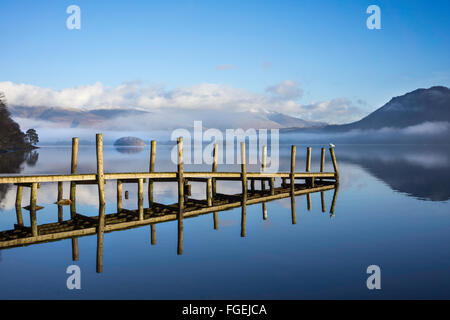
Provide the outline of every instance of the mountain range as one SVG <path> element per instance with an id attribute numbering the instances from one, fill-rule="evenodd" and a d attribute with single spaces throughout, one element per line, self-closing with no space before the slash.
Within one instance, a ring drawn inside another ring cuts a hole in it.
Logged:
<path id="1" fill-rule="evenodd" d="M 174 108 L 165 110 L 164 113 L 147 111 L 135 109 L 103 109 L 87 110 L 63 108 L 16 106 L 10 106 L 10 111 L 13 117 L 29 119 L 54 123 L 59 127 L 74 128 L 94 128 L 114 130 L 128 130 L 132 128 L 150 128 L 156 130 L 182 128 L 192 126 L 193 121 L 201 119 L 204 127 L 223 129 L 230 128 L 268 128 L 266 129 L 277 128 L 286 133 L 315 133 L 326 134 L 356 132 L 364 131 L 373 133 L 373 131 L 384 132 L 396 129 L 407 130 L 403 133 L 440 132 L 448 141 L 450 130 L 450 89 L 443 86 L 436 86 L 426 89 L 418 89 L 400 96 L 393 98 L 383 106 L 360 120 L 351 123 L 339 125 L 329 125 L 323 122 L 309 121 L 276 112 L 268 112 L 262 111 L 254 112 L 246 111 L 246 112 L 207 110 L 198 111 L 182 110 Z"/>

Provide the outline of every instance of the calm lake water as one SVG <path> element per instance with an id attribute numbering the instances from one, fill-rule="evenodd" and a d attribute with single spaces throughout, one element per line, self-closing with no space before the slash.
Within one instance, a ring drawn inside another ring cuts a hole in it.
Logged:
<path id="1" fill-rule="evenodd" d="M 215 231 L 212 213 L 184 220 L 184 254 L 177 255 L 177 221 L 156 224 L 156 245 L 150 244 L 150 226 L 104 234 L 103 273 L 96 273 L 96 235 L 78 238 L 79 261 L 72 261 L 72 243 L 70 239 L 15 248 L 0 251 L 0 299 L 32 298 L 69 299 L 75 298 L 130 299 L 291 299 L 316 298 L 450 298 L 450 146 L 436 146 L 393 145 L 387 146 L 337 145 L 336 150 L 341 179 L 334 215 L 329 214 L 333 191 L 325 192 L 326 212 L 322 212 L 320 193 L 311 194 L 312 208 L 308 212 L 306 196 L 296 197 L 297 224 L 291 224 L 291 203 L 289 198 L 266 203 L 268 219 L 263 221 L 261 204 L 247 206 L 246 237 L 241 237 L 241 208 L 219 212 L 219 227 Z M 27 157 L 0 154 L 0 172 L 28 174 L 70 173 L 70 147 L 43 147 Z M 147 171 L 149 152 L 148 147 L 139 152 L 125 152 L 105 145 L 105 172 Z M 38 192 L 38 205 L 45 207 L 37 213 L 38 224 L 57 222 L 57 184 L 42 184 Z M 0 186 L 0 231 L 13 230 L 16 219 L 14 186 Z M 77 186 L 77 212 L 91 216 L 98 215 L 97 186 Z M 79 146 L 79 173 L 95 172 L 95 146 Z M 176 202 L 176 183 L 161 183 L 155 185 L 155 201 L 165 203 Z M 158 145 L 156 169 L 162 171 L 177 170 L 169 158 L 171 145 Z M 381 290 L 367 290 L 367 267 L 374 264 L 381 267 Z M 74 263 L 81 268 L 81 290 L 68 290 L 66 269 Z M 106 213 L 116 212 L 115 181 L 106 183 Z M 124 185 L 130 196 L 123 204 L 124 208 L 137 209 L 136 185 Z M 290 144 L 281 144 L 280 170 L 289 171 Z M 218 192 L 240 193 L 240 182 L 218 182 Z M 297 144 L 297 168 L 305 169 L 306 146 Z M 318 171 L 320 145 L 313 145 L 312 171 Z M 202 198 L 205 185 L 192 183 L 192 197 Z M 185 171 L 207 169 L 201 166 L 186 165 Z M 29 213 L 23 210 L 24 225 L 30 225 Z M 24 206 L 28 204 L 29 188 L 24 188 Z M 223 166 L 219 170 L 239 170 L 238 166 Z M 64 219 L 70 219 L 69 206 L 64 208 Z M 64 184 L 64 198 L 68 198 L 68 184 Z M 327 171 L 333 169 L 327 153 Z"/>

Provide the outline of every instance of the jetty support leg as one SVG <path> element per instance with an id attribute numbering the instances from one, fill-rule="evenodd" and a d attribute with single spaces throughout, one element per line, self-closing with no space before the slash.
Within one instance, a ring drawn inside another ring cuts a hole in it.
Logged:
<path id="1" fill-rule="evenodd" d="M 156 141 L 154 140 L 151 141 L 150 159 L 149 170 L 150 172 L 154 172 L 155 171 L 155 167 L 156 147 Z M 152 206 L 154 201 L 153 192 L 153 181 L 150 179 L 149 178 L 148 185 L 148 197 L 149 207 L 151 207 Z"/>
<path id="2" fill-rule="evenodd" d="M 177 142 L 178 152 L 178 162 L 177 166 L 178 172 L 177 176 L 178 180 L 178 237 L 177 254 L 183 254 L 183 225 L 184 203 L 184 183 L 185 185 L 183 174 L 183 138 L 179 137 Z"/>

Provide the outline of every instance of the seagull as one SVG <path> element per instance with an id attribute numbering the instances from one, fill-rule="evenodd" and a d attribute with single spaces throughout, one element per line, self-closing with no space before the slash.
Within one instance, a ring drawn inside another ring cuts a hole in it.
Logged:
<path id="1" fill-rule="evenodd" d="M 335 146 L 335 145 L 331 143 L 328 145 L 332 148 L 336 147 Z"/>

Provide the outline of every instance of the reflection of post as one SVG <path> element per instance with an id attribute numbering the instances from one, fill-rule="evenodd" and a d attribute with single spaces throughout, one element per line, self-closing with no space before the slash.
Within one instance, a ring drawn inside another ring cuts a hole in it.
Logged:
<path id="1" fill-rule="evenodd" d="M 79 253 L 78 242 L 78 238 L 72 238 L 72 260 L 74 261 L 78 261 L 79 259 Z"/>
<path id="2" fill-rule="evenodd" d="M 307 198 L 307 210 L 310 211 L 311 209 L 311 194 L 309 193 L 306 194 Z"/>
<path id="3" fill-rule="evenodd" d="M 100 203 L 99 210 L 98 224 L 97 231 L 97 247 L 96 268 L 96 272 L 98 273 L 102 273 L 103 271 L 103 258 L 104 236 L 105 214 L 105 205 Z"/>
<path id="4" fill-rule="evenodd" d="M 336 157 L 335 156 L 334 149 L 332 146 L 329 150 L 331 155 L 333 166 L 334 168 L 336 181 L 340 180 L 339 179 L 339 173 L 337 165 Z"/>
<path id="5" fill-rule="evenodd" d="M 295 196 L 292 192 L 291 195 L 291 212 L 292 224 L 296 224 L 296 211 Z"/>
<path id="6" fill-rule="evenodd" d="M 75 174 L 77 171 L 78 146 L 78 138 L 74 137 L 72 140 L 72 148 L 71 169 L 71 174 Z M 71 181 L 70 188 L 71 212 L 71 217 L 73 217 L 76 212 L 76 183 Z"/>
<path id="7" fill-rule="evenodd" d="M 214 144 L 213 155 L 213 161 L 212 168 L 212 172 L 217 172 L 218 153 L 218 144 Z M 216 185 L 216 178 L 213 178 L 212 181 L 212 194 L 213 200 L 216 195 L 216 190 L 217 192 Z"/>
<path id="8" fill-rule="evenodd" d="M 245 142 L 241 142 L 241 168 L 242 190 L 242 199 L 241 203 L 242 207 L 241 220 L 241 237 L 245 237 L 246 233 L 246 214 L 247 192 L 247 179 L 246 158 L 246 149 Z"/>
<path id="9" fill-rule="evenodd" d="M 151 245 L 155 245 L 156 243 L 156 233 L 155 224 L 150 224 L 151 232 Z"/>
<path id="10" fill-rule="evenodd" d="M 149 170 L 150 172 L 154 172 L 155 168 L 156 147 L 156 141 L 152 139 L 151 143 L 150 162 L 149 166 Z M 152 179 L 149 179 L 148 184 L 148 195 L 149 207 L 151 207 L 154 201 L 153 194 L 153 183 Z"/>
<path id="11" fill-rule="evenodd" d="M 179 137 L 177 142 L 178 150 L 178 166 L 177 164 L 178 170 L 178 243 L 177 252 L 179 255 L 183 254 L 183 225 L 184 203 L 184 188 L 183 165 L 183 141 L 182 137 Z"/>
<path id="12" fill-rule="evenodd" d="M 326 212 L 325 200 L 325 196 L 323 190 L 321 193 L 321 200 L 322 208 L 322 212 Z"/>
<path id="13" fill-rule="evenodd" d="M 139 220 L 143 220 L 144 218 L 143 199 L 143 178 L 139 178 L 138 181 L 138 208 Z"/>
<path id="14" fill-rule="evenodd" d="M 123 185 L 121 180 L 117 180 L 117 213 L 120 213 L 122 210 L 122 203 Z"/>
<path id="15" fill-rule="evenodd" d="M 267 206 L 266 202 L 263 202 L 262 205 L 263 216 L 263 220 L 267 220 Z"/>
<path id="16" fill-rule="evenodd" d="M 100 273 L 103 271 L 103 242 L 104 236 L 105 214 L 105 203 L 104 180 L 103 153 L 103 138 L 101 134 L 97 134 L 96 137 L 97 166 L 97 179 L 99 198 L 99 214 L 98 218 L 97 241 L 97 272 Z"/>
<path id="17" fill-rule="evenodd" d="M 214 223 L 214 228 L 216 231 L 219 227 L 218 217 L 218 213 L 216 212 L 213 213 Z"/>
<path id="18" fill-rule="evenodd" d="M 34 236 L 38 236 L 38 231 L 36 215 L 36 211 L 37 191 L 37 183 L 32 183 L 31 189 L 30 200 L 30 223 L 33 237 Z"/>
<path id="19" fill-rule="evenodd" d="M 337 183 L 336 185 L 335 183 L 335 187 L 333 196 L 332 203 L 330 211 L 330 217 L 332 217 L 334 216 L 335 206 L 338 194 L 339 188 L 339 183 Z"/>

